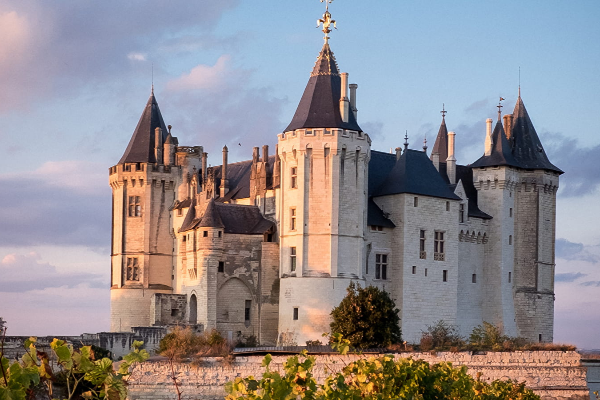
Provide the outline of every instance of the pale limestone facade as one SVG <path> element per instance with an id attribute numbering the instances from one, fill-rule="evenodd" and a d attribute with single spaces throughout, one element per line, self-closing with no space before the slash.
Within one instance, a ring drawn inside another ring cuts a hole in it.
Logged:
<path id="1" fill-rule="evenodd" d="M 468 166 L 456 165 L 454 133 L 447 131 L 444 117 L 432 152 L 398 148 L 395 155 L 372 150 L 370 137 L 357 124 L 356 85 L 348 85 L 347 74 L 341 73 L 327 42 L 323 47 L 292 122 L 277 138 L 275 153 L 270 157 L 268 146 L 254 147 L 252 160 L 228 163 L 228 147 L 224 146 L 221 164 L 210 168 L 202 146 L 181 147 L 164 124 L 153 93 L 121 161 L 109 170 L 113 199 L 111 322 L 113 331 L 127 331 L 133 327 L 187 324 L 198 330 L 216 329 L 232 340 L 255 336 L 260 344 L 301 345 L 329 331 L 330 311 L 341 302 L 351 281 L 376 286 L 390 293 L 398 308 L 404 341 L 418 342 L 423 330 L 441 320 L 456 327 L 465 336 L 484 321 L 502 326 L 506 334 L 545 342 L 553 339 L 554 255 L 556 192 L 561 171 L 548 161 L 520 97 L 513 114 L 508 115 L 493 128 L 489 119 L 483 157 Z"/>

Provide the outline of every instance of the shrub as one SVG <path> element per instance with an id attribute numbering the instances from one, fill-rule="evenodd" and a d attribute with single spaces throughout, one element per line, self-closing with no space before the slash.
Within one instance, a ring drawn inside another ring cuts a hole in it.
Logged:
<path id="1" fill-rule="evenodd" d="M 168 334 L 160 341 L 158 353 L 172 360 L 180 360 L 192 357 L 215 356 L 227 356 L 231 351 L 232 346 L 225 340 L 217 330 L 206 331 L 198 335 L 194 333 L 190 327 L 182 328 L 177 326 L 173 331 Z"/>
<path id="2" fill-rule="evenodd" d="M 320 340 L 316 339 L 318 340 L 310 340 L 306 341 L 306 346 L 310 347 L 313 346 L 322 346 L 323 344 Z"/>
<path id="3" fill-rule="evenodd" d="M 502 334 L 502 329 L 495 325 L 484 321 L 483 324 L 474 328 L 469 338 L 470 346 L 472 350 L 488 350 L 499 351 L 504 348 L 504 343 L 512 339 Z"/>
<path id="4" fill-rule="evenodd" d="M 399 325 L 398 311 L 393 300 L 389 297 L 388 293 L 372 286 L 362 288 L 352 281 L 347 289 L 347 294 L 338 307 L 334 308 L 331 313 L 332 319 L 330 326 L 333 334 L 339 333 L 349 340 L 351 346 L 358 348 L 385 347 L 401 342 L 401 331 Z"/>
<path id="5" fill-rule="evenodd" d="M 428 326 L 426 331 L 423 331 L 420 343 L 420 347 L 422 351 L 428 351 L 434 349 L 438 351 L 442 351 L 446 350 L 457 351 L 464 347 L 464 342 L 454 325 L 448 325 L 445 321 L 441 320 L 434 325 Z"/>

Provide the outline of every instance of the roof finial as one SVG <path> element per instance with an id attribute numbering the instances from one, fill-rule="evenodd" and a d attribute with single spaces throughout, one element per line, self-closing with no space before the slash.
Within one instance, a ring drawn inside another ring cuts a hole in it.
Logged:
<path id="1" fill-rule="evenodd" d="M 503 107 L 501 102 L 506 99 L 502 98 L 504 97 L 500 97 L 499 100 L 499 105 L 495 107 L 499 108 L 498 109 L 498 119 L 500 122 L 501 118 L 501 108 Z"/>
<path id="2" fill-rule="evenodd" d="M 521 95 L 521 91 L 520 78 L 521 77 L 520 70 L 520 65 L 519 68 L 519 75 L 518 90 L 518 96 L 520 99 Z"/>
<path id="3" fill-rule="evenodd" d="M 328 42 L 329 37 L 326 35 L 331 32 L 330 26 L 333 24 L 334 28 L 337 29 L 336 22 L 335 20 L 331 19 L 331 15 L 328 10 L 328 4 L 332 2 L 334 0 L 320 0 L 320 1 L 325 3 L 326 5 L 326 10 L 322 18 L 317 21 L 317 29 L 321 24 L 323 25 L 323 29 L 322 30 L 325 34 L 324 38 L 326 45 Z"/>
<path id="4" fill-rule="evenodd" d="M 427 151 L 427 144 L 426 133 L 424 137 L 423 151 L 426 153 Z"/>
<path id="5" fill-rule="evenodd" d="M 447 112 L 445 109 L 445 105 L 443 102 L 443 108 L 441 112 L 440 112 L 442 115 L 443 119 L 445 119 L 445 115 Z"/>
<path id="6" fill-rule="evenodd" d="M 152 65 L 151 70 L 151 94 L 154 95 L 153 77 L 153 63 L 150 65 Z"/>
<path id="7" fill-rule="evenodd" d="M 404 150 L 406 153 L 406 149 L 407 151 L 409 145 L 408 140 L 408 136 L 407 129 L 405 135 L 404 139 L 405 139 L 404 146 Z"/>

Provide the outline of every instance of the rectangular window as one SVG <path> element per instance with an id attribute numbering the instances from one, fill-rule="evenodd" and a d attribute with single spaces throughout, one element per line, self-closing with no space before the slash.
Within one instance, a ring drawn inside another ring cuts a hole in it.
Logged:
<path id="1" fill-rule="evenodd" d="M 219 230 L 218 233 L 218 237 L 221 238 L 222 236 L 222 231 Z"/>
<path id="2" fill-rule="evenodd" d="M 295 270 L 296 272 L 296 247 L 291 247 L 290 250 L 290 271 L 294 272 Z"/>
<path id="3" fill-rule="evenodd" d="M 223 261 L 219 261 L 218 266 L 218 271 L 219 273 L 223 273 L 224 271 L 224 263 Z"/>
<path id="4" fill-rule="evenodd" d="M 472 283 L 476 283 L 476 274 L 472 274 Z"/>
<path id="5" fill-rule="evenodd" d="M 425 230 L 420 230 L 420 259 L 426 259 L 426 243 Z"/>
<path id="6" fill-rule="evenodd" d="M 418 197 L 414 197 L 413 203 L 414 207 L 418 207 Z"/>
<path id="7" fill-rule="evenodd" d="M 465 208 L 464 204 L 461 203 L 459 206 L 459 221 L 460 223 L 464 223 L 465 221 Z"/>
<path id="8" fill-rule="evenodd" d="M 510 271 L 508 274 L 508 282 L 511 283 L 511 281 L 512 275 L 511 277 L 512 273 Z"/>
<path id="9" fill-rule="evenodd" d="M 439 261 L 444 261 L 445 257 L 444 250 L 444 232 L 440 231 L 435 231 L 434 242 L 434 260 Z"/>
<path id="10" fill-rule="evenodd" d="M 509 245 L 512 245 L 512 235 L 509 235 Z"/>
<path id="11" fill-rule="evenodd" d="M 291 170 L 291 188 L 297 188 L 297 167 L 292 167 Z"/>
<path id="12" fill-rule="evenodd" d="M 428 270 L 426 267 L 424 271 L 424 276 L 427 277 L 428 271 Z"/>
<path id="13" fill-rule="evenodd" d="M 542 340 L 542 334 L 537 335 L 539 336 L 539 341 L 541 344 Z"/>
<path id="14" fill-rule="evenodd" d="M 446 211 L 450 211 L 450 202 L 448 201 L 446 201 Z"/>
<path id="15" fill-rule="evenodd" d="M 208 237 L 208 231 L 204 230 L 206 231 L 203 231 L 203 237 Z"/>
<path id="16" fill-rule="evenodd" d="M 141 200 L 140 196 L 129 196 L 129 210 L 128 208 L 129 217 L 140 217 L 141 215 Z"/>
<path id="17" fill-rule="evenodd" d="M 412 266 L 412 274 L 416 274 L 416 271 L 417 267 L 416 266 Z"/>
<path id="18" fill-rule="evenodd" d="M 251 313 L 251 300 L 246 300 L 245 303 L 245 321 L 250 321 Z"/>
<path id="19" fill-rule="evenodd" d="M 183 215 L 183 211 L 180 207 L 178 210 L 177 208 L 177 216 L 181 216 Z"/>
<path id="20" fill-rule="evenodd" d="M 509 216 L 512 217 L 513 217 L 513 209 L 511 208 L 509 208 Z"/>
<path id="21" fill-rule="evenodd" d="M 139 281 L 140 277 L 138 259 L 137 257 L 128 257 L 127 260 L 127 264 L 126 279 L 130 281 Z"/>
<path id="22" fill-rule="evenodd" d="M 376 254 L 376 265 L 375 278 L 378 279 L 386 280 L 387 278 L 387 265 L 388 263 L 387 258 L 387 254 Z"/>
<path id="23" fill-rule="evenodd" d="M 448 272 L 447 270 L 443 270 L 443 282 L 447 282 L 448 276 Z"/>
<path id="24" fill-rule="evenodd" d="M 381 226 L 371 225 L 370 229 L 375 232 L 376 231 L 383 231 L 383 227 Z"/>
<path id="25" fill-rule="evenodd" d="M 298 307 L 294 307 L 293 310 L 293 320 L 298 320 L 299 312 L 299 311 Z"/>
<path id="26" fill-rule="evenodd" d="M 294 207 L 290 208 L 290 230 L 294 231 L 295 229 L 296 231 L 296 209 L 297 208 Z"/>

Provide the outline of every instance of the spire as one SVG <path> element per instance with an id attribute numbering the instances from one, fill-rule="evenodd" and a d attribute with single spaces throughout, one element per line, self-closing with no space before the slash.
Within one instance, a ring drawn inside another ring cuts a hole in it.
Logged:
<path id="1" fill-rule="evenodd" d="M 432 149 L 431 158 L 433 161 L 433 154 L 439 154 L 439 158 L 440 162 L 445 162 L 448 156 L 448 132 L 445 121 L 445 114 L 448 112 L 445 110 L 445 106 L 443 103 L 443 109 L 440 113 L 442 114 L 442 121 L 437 135 L 436 140 Z"/>
<path id="2" fill-rule="evenodd" d="M 153 163 L 157 162 L 155 155 L 155 132 L 156 128 L 161 128 L 163 136 L 161 142 L 164 143 L 167 136 L 167 129 L 164 122 L 152 88 L 151 94 L 129 143 L 119 163 L 148 162 Z"/>
<path id="3" fill-rule="evenodd" d="M 334 0 L 321 0 L 321 2 L 325 2 L 326 6 L 325 12 L 322 18 L 317 21 L 317 29 L 322 23 L 323 27 L 322 31 L 325 33 L 324 40 L 327 45 L 329 37 L 327 36 L 331 31 L 330 27 L 333 23 L 334 28 L 337 30 L 336 21 L 331 18 L 331 14 L 328 10 L 328 5 Z"/>
<path id="4" fill-rule="evenodd" d="M 501 119 L 496 124 L 496 125 L 492 134 L 492 146 L 490 155 L 484 155 L 471 165 L 471 167 L 507 166 L 520 167 L 520 165 L 515 159 L 512 154 L 511 149 L 505 134 Z"/>
<path id="5" fill-rule="evenodd" d="M 512 153 L 523 169 L 542 169 L 549 170 L 560 173 L 564 172 L 550 162 L 532 123 L 521 97 L 519 87 L 519 95 L 513 113 L 512 129 L 511 136 L 513 144 Z"/>

